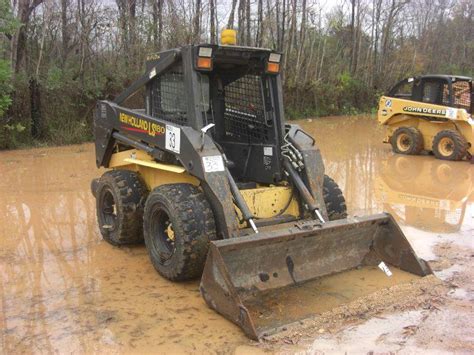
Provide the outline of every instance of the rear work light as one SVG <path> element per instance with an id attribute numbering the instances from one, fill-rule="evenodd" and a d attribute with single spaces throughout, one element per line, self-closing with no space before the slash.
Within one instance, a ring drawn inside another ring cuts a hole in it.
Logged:
<path id="1" fill-rule="evenodd" d="M 279 72 L 280 66 L 281 54 L 277 53 L 270 53 L 267 65 L 266 71 L 269 73 L 274 74 L 278 74 Z"/>
<path id="2" fill-rule="evenodd" d="M 197 63 L 197 67 L 198 69 L 207 70 L 211 70 L 212 68 L 212 48 L 206 47 L 200 47 L 198 53 Z"/>

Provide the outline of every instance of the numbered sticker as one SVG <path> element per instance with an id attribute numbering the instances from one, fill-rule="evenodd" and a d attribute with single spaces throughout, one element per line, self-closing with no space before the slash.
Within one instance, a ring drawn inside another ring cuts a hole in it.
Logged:
<path id="1" fill-rule="evenodd" d="M 264 156 L 273 156 L 273 147 L 269 146 L 264 146 L 266 147 L 263 147 Z"/>
<path id="2" fill-rule="evenodd" d="M 206 156 L 202 158 L 205 173 L 206 172 L 217 172 L 224 171 L 225 169 L 223 160 L 221 155 L 218 155 L 214 156 Z"/>
<path id="3" fill-rule="evenodd" d="M 170 125 L 166 125 L 166 136 L 165 147 L 166 149 L 179 154 L 180 152 L 180 128 L 175 127 Z"/>

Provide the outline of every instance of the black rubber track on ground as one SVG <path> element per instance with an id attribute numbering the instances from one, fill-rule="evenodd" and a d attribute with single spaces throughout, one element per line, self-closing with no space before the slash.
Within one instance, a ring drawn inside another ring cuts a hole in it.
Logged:
<path id="1" fill-rule="evenodd" d="M 144 216 L 144 238 L 151 261 L 157 271 L 166 278 L 173 281 L 182 281 L 196 278 L 201 276 L 208 251 L 210 241 L 216 239 L 216 230 L 214 218 L 211 208 L 203 193 L 195 186 L 188 184 L 170 184 L 157 187 L 149 195 L 145 205 Z M 164 251 L 159 249 L 159 243 L 152 243 L 154 238 L 151 218 L 158 209 L 164 209 L 171 221 L 174 234 L 175 251 L 168 260 L 163 261 L 159 254 Z"/>
<path id="2" fill-rule="evenodd" d="M 148 193 L 145 184 L 137 173 L 126 170 L 112 170 L 104 173 L 96 184 L 96 189 L 95 193 L 96 199 L 97 218 L 100 231 L 104 239 L 112 245 L 117 245 L 134 244 L 143 242 L 143 212 L 144 202 Z M 105 222 L 101 214 L 102 204 L 102 196 L 107 190 L 112 193 L 116 206 L 117 221 L 113 230 L 104 227 Z"/>
<path id="3" fill-rule="evenodd" d="M 323 184 L 323 196 L 328 215 L 329 220 L 335 220 L 347 218 L 347 209 L 345 199 L 342 192 L 337 184 L 333 179 L 326 175 L 325 174 Z"/>

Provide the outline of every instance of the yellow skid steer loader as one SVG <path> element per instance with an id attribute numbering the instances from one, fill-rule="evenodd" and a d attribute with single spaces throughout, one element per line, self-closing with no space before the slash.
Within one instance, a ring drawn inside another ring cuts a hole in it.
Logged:
<path id="1" fill-rule="evenodd" d="M 404 79 L 394 86 L 386 96 L 382 96 L 379 103 L 378 120 L 381 124 L 387 127 L 387 135 L 384 142 L 391 144 L 394 152 L 401 154 L 416 155 L 424 151 L 432 152 L 436 158 L 446 160 L 458 160 L 467 159 L 473 162 L 474 146 L 473 95 L 472 78 L 468 77 L 443 75 L 427 75 Z"/>
<path id="2" fill-rule="evenodd" d="M 209 306 L 242 328 L 249 337 L 256 339 L 276 331 L 289 323 L 316 315 L 321 311 L 320 302 L 324 296 L 330 295 L 329 307 L 333 307 L 374 290 L 361 278 L 354 278 L 352 273 L 365 270 L 376 278 L 383 278 L 386 287 L 408 279 L 433 273 L 426 262 L 418 258 L 393 218 L 387 214 L 347 219 L 345 200 L 337 184 L 324 173 L 324 166 L 316 141 L 297 125 L 285 123 L 280 74 L 281 54 L 268 49 L 204 44 L 187 46 L 158 53 L 147 62 L 146 73 L 113 101 L 98 101 L 94 120 L 95 128 L 96 165 L 111 169 L 92 182 L 92 192 L 96 198 L 98 224 L 103 238 L 114 246 L 144 241 L 152 263 L 162 276 L 175 282 L 201 277 L 201 294 Z M 124 108 L 122 103 L 143 86 L 146 93 L 145 108 L 141 110 Z M 379 267 L 394 274 L 389 278 Z M 350 287 L 350 279 L 358 292 Z"/>

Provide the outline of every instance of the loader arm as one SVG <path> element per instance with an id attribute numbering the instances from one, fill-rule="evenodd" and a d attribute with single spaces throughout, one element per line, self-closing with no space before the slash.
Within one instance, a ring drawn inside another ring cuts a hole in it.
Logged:
<path id="1" fill-rule="evenodd" d="M 97 167 L 109 167 L 109 163 L 117 143 L 121 143 L 145 151 L 158 161 L 163 158 L 163 154 L 168 153 L 173 154 L 189 174 L 199 179 L 217 217 L 218 229 L 224 239 L 237 236 L 238 227 L 232 202 L 232 196 L 226 171 L 222 167 L 221 171 L 206 171 L 203 161 L 212 159 L 223 164 L 222 155 L 210 137 L 203 135 L 192 128 L 173 124 L 130 109 L 125 108 L 109 101 L 99 101 L 95 115 L 94 126 Z"/>

